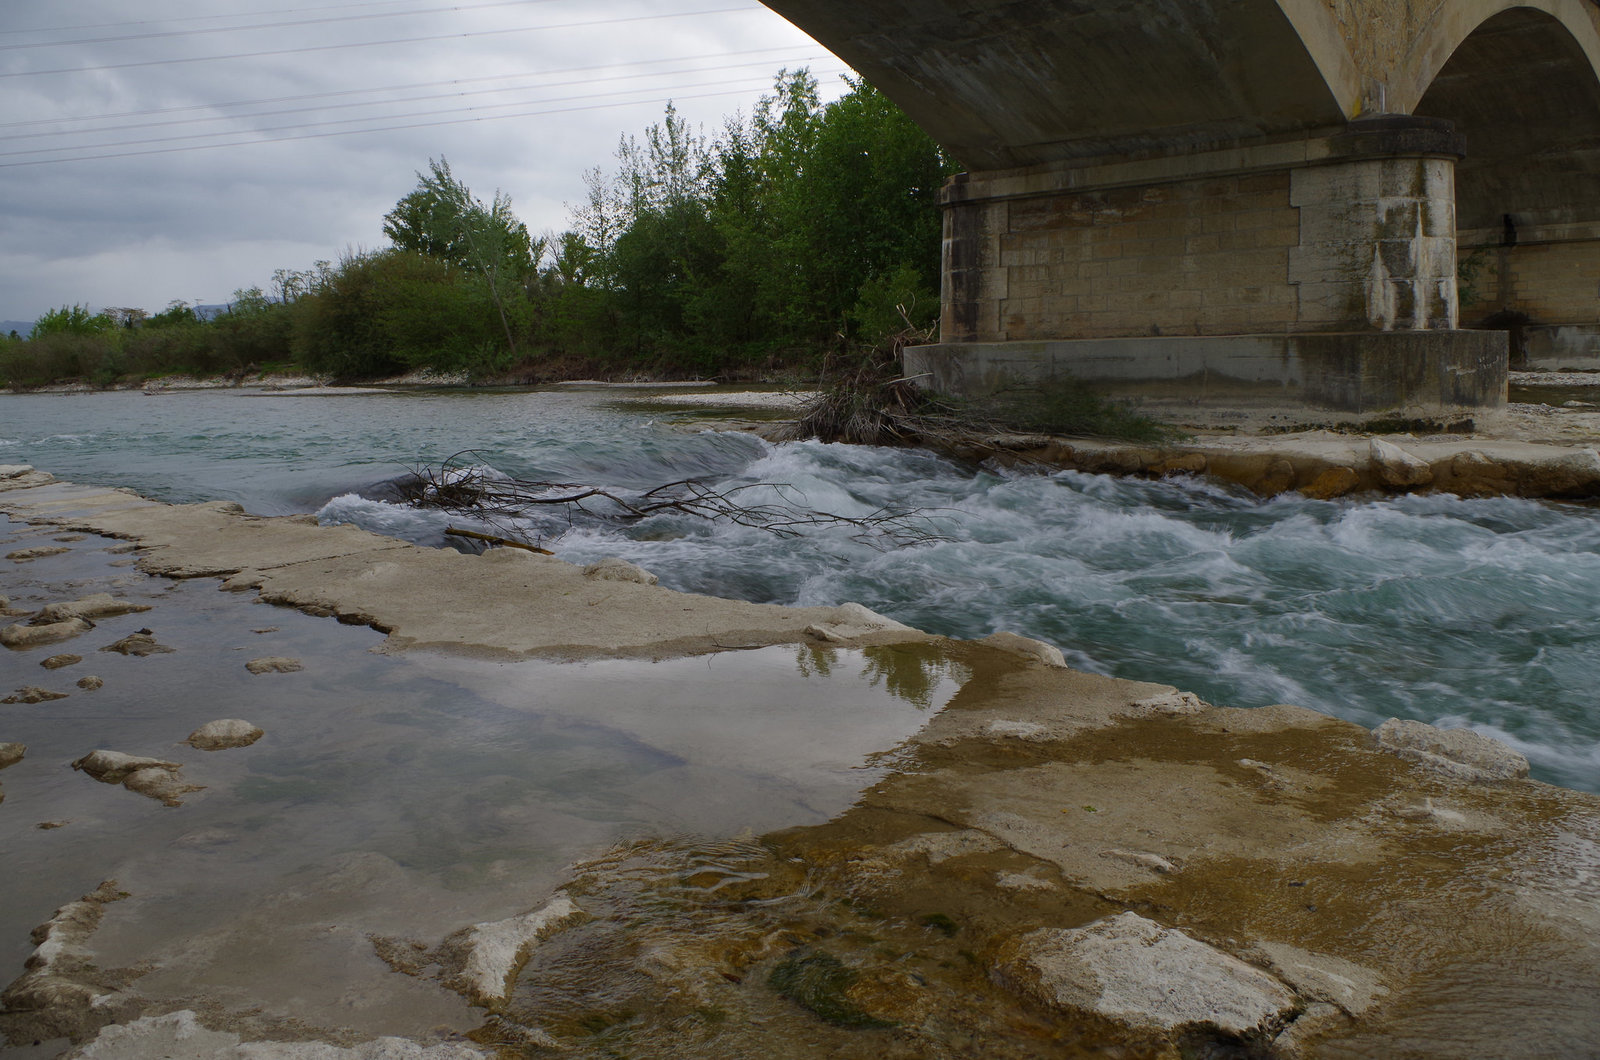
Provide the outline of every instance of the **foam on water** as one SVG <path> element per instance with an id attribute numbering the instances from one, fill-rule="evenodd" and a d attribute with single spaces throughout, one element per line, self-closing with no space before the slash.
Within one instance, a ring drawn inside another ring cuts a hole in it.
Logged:
<path id="1" fill-rule="evenodd" d="M 1473 727 L 1516 744 L 1546 780 L 1600 791 L 1600 714 L 1591 707 L 1600 678 L 1600 509 L 1513 499 L 1464 500 L 1442 495 L 1318 502 L 1290 494 L 1268 501 L 1200 479 L 1145 481 L 1066 472 L 1047 474 L 974 470 L 925 452 L 807 443 L 772 445 L 742 434 L 689 434 L 609 403 L 615 393 L 564 390 L 556 393 L 481 393 L 251 399 L 211 394 L 3 398 L 7 434 L 23 439 L 8 455 L 81 482 L 130 486 L 165 500 L 233 499 L 262 514 L 303 511 L 432 545 L 445 544 L 448 524 L 495 533 L 497 528 L 400 504 L 392 482 L 408 468 L 471 449 L 465 460 L 517 477 L 593 484 L 626 494 L 687 477 L 722 490 L 764 482 L 789 486 L 788 502 L 859 518 L 886 506 L 919 506 L 943 538 L 908 550 L 880 551 L 843 526 L 784 541 L 759 530 L 665 514 L 624 526 L 543 510 L 509 524 L 577 563 L 616 554 L 650 569 L 673 588 L 761 601 L 829 605 L 855 600 L 913 626 L 964 638 L 1008 629 L 1053 642 L 1080 668 L 1187 687 L 1218 703 L 1248 707 L 1290 701 L 1372 726 L 1391 716 Z"/>

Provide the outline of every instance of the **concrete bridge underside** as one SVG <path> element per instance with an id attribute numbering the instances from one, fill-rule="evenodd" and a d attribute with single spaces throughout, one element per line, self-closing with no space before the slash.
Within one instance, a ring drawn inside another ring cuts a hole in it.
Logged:
<path id="1" fill-rule="evenodd" d="M 931 372 L 940 388 L 970 392 L 1066 377 L 1201 404 L 1254 402 L 1362 413 L 1384 409 L 1492 406 L 1504 401 L 1507 356 L 1538 366 L 1600 367 L 1600 7 L 1588 0 L 908 0 L 766 0 L 882 89 L 969 169 L 946 187 L 942 343 L 910 352 L 908 370 Z"/>

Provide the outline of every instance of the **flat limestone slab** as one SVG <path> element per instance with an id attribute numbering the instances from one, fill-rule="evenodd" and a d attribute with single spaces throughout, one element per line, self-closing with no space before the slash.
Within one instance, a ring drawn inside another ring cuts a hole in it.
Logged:
<path id="1" fill-rule="evenodd" d="M 518 656 L 668 656 L 791 642 L 863 644 L 935 639 L 859 608 L 790 608 L 686 594 L 653 585 L 585 576 L 581 569 L 560 560 L 509 548 L 474 555 L 421 547 L 346 525 L 327 527 L 306 516 L 257 517 L 230 503 L 170 505 L 135 498 L 118 491 L 93 490 L 53 482 L 0 493 L 0 509 L 14 517 L 138 542 L 140 568 L 150 574 L 174 577 L 219 577 L 230 590 L 258 590 L 264 600 L 373 627 L 388 634 L 390 650 L 423 647 Z"/>

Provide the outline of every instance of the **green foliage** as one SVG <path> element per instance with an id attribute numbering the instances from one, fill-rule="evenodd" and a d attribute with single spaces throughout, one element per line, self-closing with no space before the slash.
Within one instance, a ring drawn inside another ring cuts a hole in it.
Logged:
<path id="1" fill-rule="evenodd" d="M 202 322 L 187 302 L 180 300 L 173 300 L 165 310 L 147 317 L 142 326 L 147 329 L 159 329 L 179 327 L 198 327 Z"/>
<path id="2" fill-rule="evenodd" d="M 90 314 L 86 307 L 76 304 L 49 311 L 37 319 L 29 335 L 30 340 L 55 335 L 70 335 L 83 336 L 104 334 L 112 331 L 118 326 L 113 318 L 106 313 Z"/>
<path id="3" fill-rule="evenodd" d="M 729 117 L 714 137 L 692 127 L 669 104 L 661 121 L 619 141 L 613 173 L 591 170 L 570 230 L 534 238 L 499 190 L 488 202 L 477 198 L 443 158 L 434 160 L 382 221 L 390 248 L 273 272 L 269 285 L 236 291 L 227 312 L 207 323 L 180 301 L 151 316 L 136 308 L 95 315 L 76 305 L 48 313 L 22 347 L 0 347 L 7 378 L 112 380 L 172 371 L 220 373 L 296 358 L 304 368 L 349 379 L 373 378 L 417 367 L 530 377 L 576 369 L 731 375 L 814 368 L 828 358 L 878 343 L 909 325 L 926 328 L 936 316 L 940 230 L 937 190 L 955 167 L 934 143 L 874 89 L 857 81 L 842 98 L 823 106 L 810 73 L 784 70 L 750 116 Z"/>

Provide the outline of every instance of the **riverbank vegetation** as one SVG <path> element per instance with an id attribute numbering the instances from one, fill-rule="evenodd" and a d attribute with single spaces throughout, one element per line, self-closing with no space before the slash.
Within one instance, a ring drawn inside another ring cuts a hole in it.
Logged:
<path id="1" fill-rule="evenodd" d="M 691 126 L 669 105 L 662 121 L 620 141 L 613 169 L 586 173 L 587 199 L 574 206 L 567 231 L 532 235 L 503 192 L 478 197 L 441 157 L 383 220 L 390 245 L 275 273 L 267 287 L 236 291 L 226 310 L 206 319 L 182 301 L 161 310 L 62 308 L 41 318 L 29 336 L 0 339 L 0 381 L 17 388 L 69 380 L 104 386 L 170 374 L 217 376 L 275 367 L 358 381 L 426 370 L 490 382 L 530 382 L 585 375 L 726 378 L 815 377 L 829 357 L 854 356 L 904 326 L 903 316 L 924 327 L 937 315 L 940 224 L 936 195 L 955 163 L 883 96 L 861 81 L 824 106 L 809 72 L 783 72 L 750 116 L 731 116 L 713 136 Z"/>

